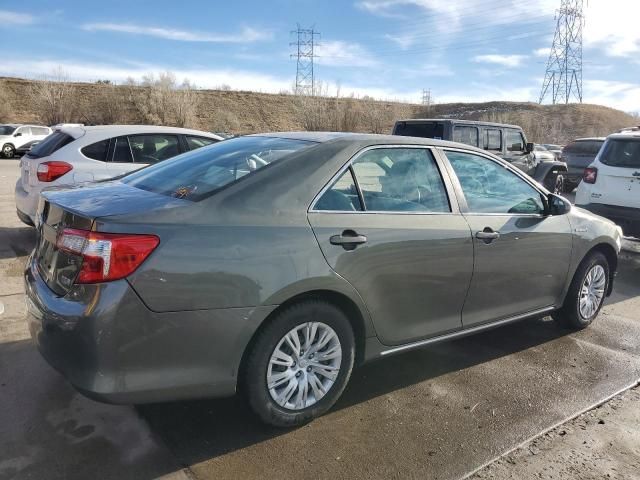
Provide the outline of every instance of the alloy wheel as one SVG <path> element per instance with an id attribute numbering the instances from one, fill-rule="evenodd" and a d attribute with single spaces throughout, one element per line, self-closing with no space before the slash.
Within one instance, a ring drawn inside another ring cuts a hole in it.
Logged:
<path id="1" fill-rule="evenodd" d="M 597 264 L 590 269 L 584 279 L 580 292 L 579 305 L 580 315 L 585 319 L 591 318 L 598 310 L 604 298 L 606 282 L 606 274 L 605 270 L 601 265 Z"/>
<path id="2" fill-rule="evenodd" d="M 329 326 L 321 322 L 309 322 L 297 326 L 289 331 L 278 343 L 270 356 L 266 377 L 267 387 L 271 397 L 279 406 L 291 410 L 300 410 L 312 406 L 323 398 L 335 383 L 339 373 L 342 360 L 342 349 L 337 333 Z"/>
<path id="3" fill-rule="evenodd" d="M 6 158 L 12 158 L 14 155 L 14 148 L 9 145 L 5 145 L 2 150 L 3 156 Z"/>

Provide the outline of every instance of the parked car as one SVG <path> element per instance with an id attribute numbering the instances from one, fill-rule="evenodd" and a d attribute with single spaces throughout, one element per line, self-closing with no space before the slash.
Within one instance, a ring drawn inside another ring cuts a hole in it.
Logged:
<path id="1" fill-rule="evenodd" d="M 588 210 L 615 221 L 621 227 L 626 235 L 640 238 L 640 131 L 629 131 L 625 133 L 619 133 L 608 136 L 593 162 L 584 171 L 583 178 L 576 193 L 576 204 Z"/>
<path id="2" fill-rule="evenodd" d="M 528 143 L 521 127 L 513 125 L 463 120 L 441 119 L 411 119 L 396 121 L 393 130 L 393 135 L 402 135 L 446 140 L 458 142 L 485 150 L 501 157 L 532 177 L 550 191 L 560 194 L 563 190 L 564 173 L 567 169 L 565 163 L 548 159 L 544 161 L 538 160 L 534 154 L 534 143 Z"/>
<path id="3" fill-rule="evenodd" d="M 35 125 L 9 124 L 0 125 L 0 145 L 2 157 L 7 158 L 12 158 L 17 154 L 23 154 L 29 151 L 32 146 L 47 137 L 51 132 L 50 127 Z"/>
<path id="4" fill-rule="evenodd" d="M 561 155 L 563 160 L 567 165 L 568 172 L 565 175 L 565 192 L 571 192 L 576 188 L 582 179 L 585 168 L 593 162 L 606 138 L 596 137 L 589 138 L 580 138 L 575 140 L 564 147 Z"/>
<path id="5" fill-rule="evenodd" d="M 560 160 L 563 146 L 554 144 L 542 144 L 542 146 L 555 155 L 556 160 Z"/>
<path id="6" fill-rule="evenodd" d="M 118 179 L 81 188 L 44 192 L 38 215 L 40 242 L 29 259 L 25 275 L 30 333 L 44 357 L 83 393 L 99 400 L 117 403 L 138 403 L 233 395 L 239 388 L 263 421 L 280 426 L 300 425 L 328 410 L 341 395 L 354 365 L 549 312 L 562 325 L 581 329 L 593 322 L 612 287 L 621 237 L 620 229 L 609 221 L 572 206 L 493 154 L 457 143 L 396 136 L 313 133 L 282 133 L 239 137 L 191 152 Z"/>
<path id="7" fill-rule="evenodd" d="M 167 159 L 179 154 L 222 140 L 220 136 L 200 131 L 169 127 L 122 125 L 123 126 L 62 126 L 46 139 L 33 148 L 21 161 L 21 177 L 17 182 L 15 188 L 15 198 L 18 217 L 26 224 L 33 226 L 40 192 L 45 188 L 56 186 L 84 183 L 112 178 Z"/>
<path id="8" fill-rule="evenodd" d="M 533 156 L 536 162 L 540 163 L 541 162 L 548 162 L 556 160 L 556 156 L 545 147 L 539 144 L 534 144 L 534 148 L 531 153 Z"/>

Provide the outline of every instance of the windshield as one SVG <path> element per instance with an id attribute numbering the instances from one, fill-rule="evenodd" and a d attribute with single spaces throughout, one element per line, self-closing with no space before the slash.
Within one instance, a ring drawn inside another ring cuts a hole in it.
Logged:
<path id="1" fill-rule="evenodd" d="M 6 125 L 2 125 L 1 127 L 0 125 L 0 135 L 11 135 L 16 129 L 16 127 Z"/>
<path id="2" fill-rule="evenodd" d="M 600 157 L 600 162 L 606 165 L 614 167 L 631 168 L 640 168 L 640 139 L 612 139 L 608 140 Z"/>
<path id="3" fill-rule="evenodd" d="M 203 199 L 224 186 L 252 173 L 301 149 L 316 144 L 312 142 L 271 137 L 249 136 L 225 141 L 187 153 L 128 175 L 121 180 L 124 183 L 145 190 L 169 196 L 196 201 Z"/>

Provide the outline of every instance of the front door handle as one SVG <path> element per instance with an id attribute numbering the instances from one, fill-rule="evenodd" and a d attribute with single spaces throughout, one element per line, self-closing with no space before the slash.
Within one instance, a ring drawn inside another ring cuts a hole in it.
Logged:
<path id="1" fill-rule="evenodd" d="M 342 246 L 346 250 L 351 250 L 355 249 L 358 245 L 363 244 L 367 242 L 367 236 L 357 234 L 354 230 L 345 230 L 339 235 L 334 235 L 330 237 L 330 243 L 333 245 L 338 245 Z"/>
<path id="2" fill-rule="evenodd" d="M 489 244 L 494 240 L 500 237 L 500 233 L 497 231 L 495 231 L 489 227 L 484 227 L 483 231 L 479 231 L 475 233 L 476 238 L 484 241 L 484 243 Z"/>

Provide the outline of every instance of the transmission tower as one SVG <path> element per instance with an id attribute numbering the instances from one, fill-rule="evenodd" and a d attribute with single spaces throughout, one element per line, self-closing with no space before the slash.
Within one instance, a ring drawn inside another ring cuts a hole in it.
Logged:
<path id="1" fill-rule="evenodd" d="M 431 107 L 432 103 L 431 90 L 429 89 L 423 89 L 422 94 L 422 105 L 426 107 L 426 112 L 430 112 Z"/>
<path id="2" fill-rule="evenodd" d="M 561 6 L 556 15 L 556 28 L 540 96 L 539 103 L 542 103 L 549 94 L 553 104 L 560 103 L 567 103 L 574 98 L 582 104 L 582 31 L 584 23 L 583 6 L 584 0 L 561 0 Z"/>
<path id="3" fill-rule="evenodd" d="M 320 33 L 314 30 L 314 27 L 307 29 L 301 28 L 298 23 L 297 29 L 291 32 L 297 36 L 297 41 L 290 44 L 297 47 L 296 53 L 290 56 L 297 59 L 296 81 L 295 88 L 296 94 L 312 95 L 315 94 L 314 61 L 315 56 L 314 49 L 319 45 L 316 39 L 320 37 Z"/>

